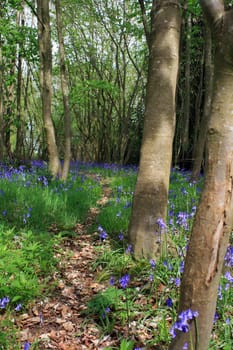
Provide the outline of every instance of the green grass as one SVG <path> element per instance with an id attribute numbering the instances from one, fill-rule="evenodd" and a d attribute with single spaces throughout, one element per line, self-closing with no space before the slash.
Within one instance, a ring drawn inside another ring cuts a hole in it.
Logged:
<path id="1" fill-rule="evenodd" d="M 101 195 L 101 185 L 107 183 L 110 189 L 109 200 L 104 207 L 100 207 L 100 212 L 93 226 L 89 229 L 89 233 L 96 231 L 100 224 L 107 233 L 107 238 L 96 246 L 97 258 L 93 265 L 96 279 L 106 285 L 106 289 L 98 294 L 88 302 L 84 317 L 94 319 L 103 334 L 115 334 L 115 326 L 118 330 L 119 346 L 111 349 L 131 350 L 137 347 L 154 347 L 159 344 L 162 349 L 166 349 L 170 341 L 170 328 L 176 317 L 176 310 L 179 298 L 179 284 L 188 240 L 191 231 L 195 208 L 198 204 L 202 183 L 190 183 L 189 174 L 173 171 L 171 175 L 167 223 L 169 235 L 177 247 L 178 256 L 160 259 L 154 263 L 143 259 L 135 261 L 130 251 L 126 235 L 131 211 L 132 197 L 136 180 L 135 169 L 81 164 L 78 168 L 72 168 L 69 180 L 65 183 L 51 179 L 45 168 L 28 167 L 0 178 L 0 299 L 7 296 L 10 300 L 6 308 L 1 310 L 0 325 L 0 349 L 19 350 L 20 346 L 17 339 L 17 330 L 11 320 L 16 311 L 14 309 L 20 302 L 24 311 L 35 298 L 43 297 L 52 291 L 53 286 L 50 282 L 50 278 L 57 265 L 55 254 L 60 248 L 61 241 L 65 235 L 75 236 L 73 229 L 78 222 L 83 223 L 90 207 L 95 206 Z M 228 275 L 222 276 L 217 307 L 218 318 L 214 325 L 209 350 L 219 349 L 228 350 L 232 348 L 233 317 L 232 298 L 233 300 L 232 281 Z M 122 288 L 120 279 L 128 274 L 131 278 L 126 288 Z M 224 272 L 232 272 L 232 266 L 226 266 Z M 58 232 L 53 232 L 50 227 L 55 227 Z M 38 345 L 34 344 L 31 349 L 36 349 Z M 3 174 L 9 170 L 4 168 Z M 145 334 L 143 339 L 140 334 Z"/>

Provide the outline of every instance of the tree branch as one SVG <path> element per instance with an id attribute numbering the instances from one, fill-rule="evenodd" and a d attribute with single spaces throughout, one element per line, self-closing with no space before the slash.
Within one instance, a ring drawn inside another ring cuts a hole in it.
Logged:
<path id="1" fill-rule="evenodd" d="M 145 0 L 138 0 L 140 5 L 142 16 L 143 25 L 145 34 L 148 47 L 149 47 L 149 45 L 150 39 L 149 41 L 150 36 L 150 32 L 148 23 L 147 19 L 145 6 L 144 1 Z"/>
<path id="2" fill-rule="evenodd" d="M 200 3 L 203 11 L 205 15 L 207 20 L 211 26 L 215 26 L 214 25 L 222 16 L 225 10 L 224 9 L 224 0 L 200 0 Z"/>

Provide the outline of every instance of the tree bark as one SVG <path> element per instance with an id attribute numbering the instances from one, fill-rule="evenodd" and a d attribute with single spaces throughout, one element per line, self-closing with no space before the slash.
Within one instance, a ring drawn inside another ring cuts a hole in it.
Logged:
<path id="1" fill-rule="evenodd" d="M 180 307 L 179 312 L 190 308 L 200 314 L 197 320 L 198 330 L 198 338 L 193 324 L 190 330 L 194 349 L 207 350 L 212 328 L 216 305 L 218 287 L 230 233 L 233 227 L 233 199 L 232 195 L 233 163 L 233 10 L 225 11 L 222 1 L 201 0 L 201 4 L 211 28 L 216 48 L 214 67 L 214 82 L 210 121 L 207 138 L 207 164 L 204 187 L 194 223 L 186 259 L 184 272 L 181 285 Z M 180 350 L 186 341 L 191 346 L 190 333 L 179 332 L 170 345 L 169 350 Z"/>
<path id="2" fill-rule="evenodd" d="M 46 134 L 48 152 L 49 162 L 49 169 L 51 173 L 54 177 L 60 176 L 60 164 L 56 141 L 54 126 L 52 119 L 51 111 L 52 97 L 52 58 L 51 35 L 50 25 L 49 4 L 49 0 L 37 0 L 38 22 L 38 36 L 39 42 L 40 64 L 41 64 L 40 71 L 40 83 L 41 87 L 42 107 L 42 111 L 44 122 L 44 126 Z"/>
<path id="3" fill-rule="evenodd" d="M 152 28 L 150 39 L 150 53 L 148 75 L 145 112 L 144 127 L 139 170 L 133 201 L 132 214 L 129 229 L 129 239 L 134 249 L 135 257 L 151 257 L 162 254 L 163 248 L 163 244 L 165 233 L 161 234 L 160 228 L 156 223 L 158 219 L 166 220 L 168 192 L 172 153 L 172 147 L 175 124 L 175 105 L 176 87 L 179 57 L 179 44 L 181 20 L 180 1 L 176 0 L 170 1 L 165 0 L 157 1 L 154 0 L 151 13 Z"/>
<path id="4" fill-rule="evenodd" d="M 69 101 L 69 94 L 68 79 L 65 60 L 65 52 L 63 35 L 62 30 L 62 20 L 60 0 L 55 0 L 56 11 L 56 15 L 57 27 L 59 47 L 60 61 L 61 86 L 63 98 L 64 117 L 65 133 L 65 142 L 64 161 L 61 178 L 65 181 L 68 176 L 70 166 L 71 152 L 71 121 Z"/>

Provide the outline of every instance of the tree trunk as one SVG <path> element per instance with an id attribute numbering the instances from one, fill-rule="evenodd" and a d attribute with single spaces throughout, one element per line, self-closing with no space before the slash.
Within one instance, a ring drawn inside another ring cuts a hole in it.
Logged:
<path id="1" fill-rule="evenodd" d="M 131 219 L 129 229 L 129 239 L 133 246 L 135 257 L 152 257 L 160 254 L 163 249 L 163 240 L 165 233 L 161 234 L 161 229 L 157 223 L 160 218 L 166 221 L 168 192 L 172 153 L 172 147 L 175 124 L 175 105 L 176 87 L 179 57 L 179 44 L 181 20 L 180 1 L 176 0 L 170 1 L 166 0 L 156 1 L 154 0 L 152 10 L 152 27 L 150 39 L 150 52 L 144 126 L 139 171 L 133 201 L 133 205 Z"/>
<path id="2" fill-rule="evenodd" d="M 204 76 L 205 74 L 204 81 L 205 87 L 204 102 L 203 113 L 201 121 L 196 145 L 193 153 L 194 163 L 193 161 L 192 178 L 193 180 L 197 180 L 200 174 L 203 158 L 206 141 L 206 137 L 210 115 L 211 102 L 212 98 L 213 82 L 213 74 L 212 51 L 212 44 L 211 33 L 210 29 L 206 26 L 205 35 L 205 64 L 204 62 L 205 67 Z"/>
<path id="3" fill-rule="evenodd" d="M 0 35 L 0 161 L 2 161 L 5 155 L 5 148 L 3 136 L 3 68 L 2 49 L 2 42 L 1 33 Z M 0 8 L 0 19 L 1 17 L 1 6 Z"/>
<path id="4" fill-rule="evenodd" d="M 55 4 L 56 8 L 56 13 L 57 27 L 59 47 L 60 61 L 61 86 L 63 98 L 64 117 L 65 133 L 65 142 L 64 161 L 61 178 L 65 181 L 67 179 L 69 171 L 71 155 L 71 119 L 70 115 L 69 96 L 69 92 L 67 72 L 66 68 L 65 59 L 65 52 L 63 36 L 62 29 L 62 24 L 61 9 L 60 0 L 56 0 Z"/>
<path id="5" fill-rule="evenodd" d="M 52 93 L 52 59 L 51 36 L 50 24 L 49 5 L 49 0 L 37 0 L 38 22 L 38 37 L 39 41 L 40 63 L 41 65 L 40 70 L 40 79 L 42 102 L 42 112 L 44 121 L 44 125 L 46 134 L 49 162 L 49 169 L 52 175 L 55 177 L 60 175 L 60 164 L 58 152 L 56 142 L 54 126 L 52 119 L 51 113 Z"/>
<path id="6" fill-rule="evenodd" d="M 191 346 L 190 335 L 191 331 L 194 349 L 207 350 L 213 324 L 217 298 L 217 294 L 224 258 L 229 240 L 229 236 L 233 226 L 233 204 L 232 189 L 233 167 L 233 10 L 225 12 L 223 2 L 215 0 L 202 0 L 201 3 L 211 28 L 216 47 L 214 66 L 214 78 L 213 95 L 210 120 L 207 137 L 207 164 L 204 187 L 200 202 L 195 219 L 185 264 L 185 268 L 181 285 L 180 312 L 190 308 L 200 314 L 197 319 L 198 337 L 195 333 L 195 328 L 193 324 L 189 333 L 178 332 L 170 346 L 169 350 L 180 350 L 186 341 Z"/>
<path id="7" fill-rule="evenodd" d="M 182 148 L 182 162 L 185 168 L 185 166 L 187 161 L 188 161 L 187 157 L 189 152 L 188 153 L 189 143 L 189 135 L 190 113 L 190 77 L 191 55 L 191 38 L 192 24 L 191 13 L 188 13 L 186 21 L 185 30 L 185 69 L 184 100 L 183 113 L 182 134 L 182 138 L 181 142 Z M 186 0 L 186 5 L 185 3 L 186 9 L 188 5 Z"/>
<path id="8" fill-rule="evenodd" d="M 23 126 L 21 106 L 22 86 L 22 55 L 21 53 L 23 42 L 18 43 L 18 55 L 17 76 L 17 88 L 16 95 L 17 123 L 16 144 L 16 148 L 15 153 L 18 160 L 22 160 L 23 150 Z M 17 15 L 17 25 L 19 29 L 19 31 L 21 30 L 21 26 L 24 27 L 24 21 L 23 14 L 21 14 L 18 10 Z"/>

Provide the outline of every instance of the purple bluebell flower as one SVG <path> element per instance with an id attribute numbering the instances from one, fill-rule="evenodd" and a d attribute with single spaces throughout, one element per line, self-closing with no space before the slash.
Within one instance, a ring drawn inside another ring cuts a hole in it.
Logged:
<path id="1" fill-rule="evenodd" d="M 100 226 L 98 226 L 99 238 L 103 241 L 105 241 L 107 238 L 107 234 L 105 230 L 104 232 L 104 229 Z"/>
<path id="2" fill-rule="evenodd" d="M 165 230 L 167 227 L 165 223 L 162 218 L 158 218 L 156 222 L 156 223 L 159 227 L 161 230 Z"/>
<path id="3" fill-rule="evenodd" d="M 190 309 L 188 309 L 184 311 L 179 314 L 178 319 L 171 328 L 170 330 L 170 334 L 171 334 L 173 338 L 176 337 L 176 330 L 186 333 L 188 332 L 190 327 L 188 322 L 193 319 L 197 318 L 198 317 L 198 313 L 197 311 L 193 311 Z"/>
<path id="4" fill-rule="evenodd" d="M 114 276 L 111 276 L 109 282 L 109 283 L 112 287 L 115 283 L 115 281 Z"/>
<path id="5" fill-rule="evenodd" d="M 190 229 L 189 228 L 188 222 L 189 214 L 185 212 L 180 212 L 177 214 L 176 223 L 182 227 L 186 230 Z"/>
<path id="6" fill-rule="evenodd" d="M 133 252 L 133 248 L 131 244 L 129 244 L 126 248 L 125 253 L 127 254 L 131 254 Z"/>
<path id="7" fill-rule="evenodd" d="M 107 313 L 108 315 L 111 311 L 110 307 L 106 307 L 104 313 L 103 311 L 102 318 L 105 319 L 107 315 Z"/>
<path id="8" fill-rule="evenodd" d="M 15 311 L 20 311 L 22 307 L 22 304 L 20 303 L 16 305 L 18 306 L 15 307 Z"/>
<path id="9" fill-rule="evenodd" d="M 155 275 L 151 274 L 149 276 L 149 280 L 151 283 L 154 279 L 154 276 Z"/>
<path id="10" fill-rule="evenodd" d="M 230 272 L 228 271 L 227 271 L 224 276 L 230 283 L 233 283 L 233 277 L 232 277 Z"/>
<path id="11" fill-rule="evenodd" d="M 118 237 L 120 241 L 124 240 L 124 235 L 121 231 L 118 236 Z"/>
<path id="12" fill-rule="evenodd" d="M 229 267 L 233 267 L 233 246 L 229 246 L 227 249 L 226 256 L 225 254 L 224 262 L 225 266 Z"/>
<path id="13" fill-rule="evenodd" d="M 168 307 L 172 307 L 173 306 L 173 302 L 171 298 L 170 297 L 166 300 L 166 304 Z"/>
<path id="14" fill-rule="evenodd" d="M 128 285 L 130 281 L 130 276 L 127 274 L 123 276 L 119 279 L 119 281 L 121 288 L 126 289 L 126 288 Z"/>
<path id="15" fill-rule="evenodd" d="M 182 348 L 182 350 L 188 350 L 188 344 L 189 343 L 185 342 Z"/>
<path id="16" fill-rule="evenodd" d="M 183 273 L 184 271 L 184 263 L 185 265 L 184 261 L 181 261 L 180 264 L 180 273 Z"/>
<path id="17" fill-rule="evenodd" d="M 31 344 L 27 341 L 25 341 L 24 346 L 24 350 L 29 350 L 31 346 Z"/>
<path id="18" fill-rule="evenodd" d="M 150 259 L 150 262 L 149 260 L 151 268 L 154 269 L 156 267 L 156 263 L 154 259 Z"/>
<path id="19" fill-rule="evenodd" d="M 219 318 L 219 316 L 217 312 L 215 312 L 213 323 L 213 324 L 216 323 Z"/>
<path id="20" fill-rule="evenodd" d="M 5 298 L 0 299 L 0 309 L 5 309 L 7 306 L 10 300 L 8 297 L 3 297 Z"/>

